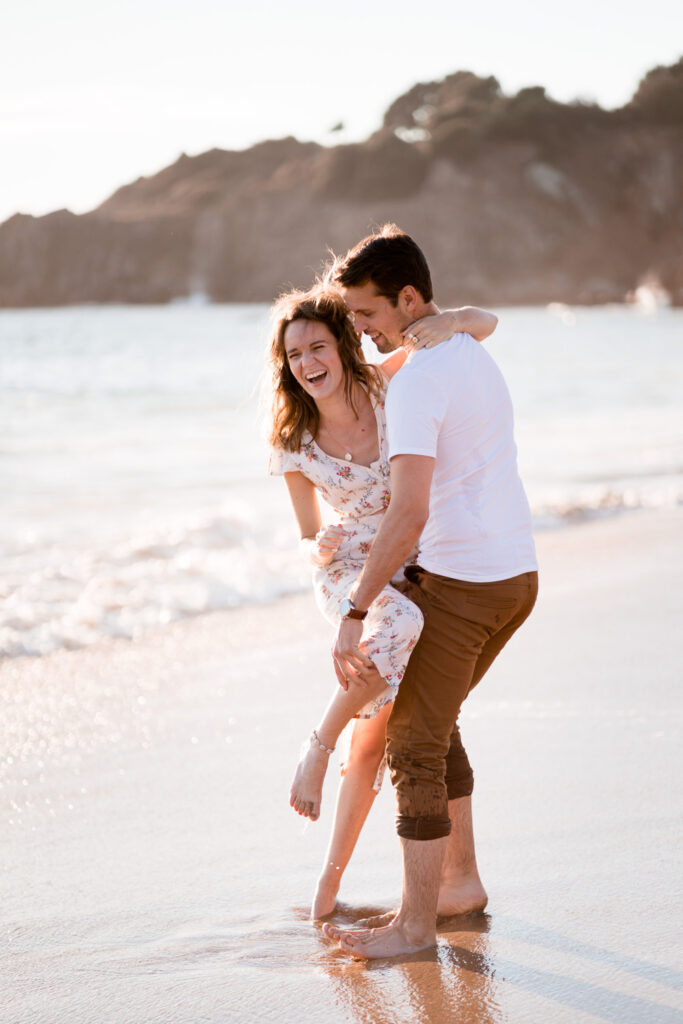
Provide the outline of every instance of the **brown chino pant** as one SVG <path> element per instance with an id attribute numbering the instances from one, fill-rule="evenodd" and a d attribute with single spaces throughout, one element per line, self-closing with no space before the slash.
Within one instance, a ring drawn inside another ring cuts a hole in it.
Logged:
<path id="1" fill-rule="evenodd" d="M 430 840 L 449 835 L 448 800 L 472 794 L 474 776 L 461 740 L 457 721 L 462 703 L 533 608 L 538 590 L 538 574 L 531 571 L 503 581 L 473 583 L 436 575 L 416 566 L 406 568 L 407 583 L 400 588 L 418 605 L 424 616 L 424 628 L 411 656 L 387 725 L 387 759 L 398 803 L 397 833 L 405 839 Z"/>

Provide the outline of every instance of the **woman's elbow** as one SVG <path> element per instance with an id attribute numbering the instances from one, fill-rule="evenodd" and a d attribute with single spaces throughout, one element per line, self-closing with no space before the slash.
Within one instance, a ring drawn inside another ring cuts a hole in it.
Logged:
<path id="1" fill-rule="evenodd" d="M 486 339 L 492 335 L 496 329 L 498 324 L 498 319 L 497 315 L 489 312 L 488 315 L 482 340 Z"/>

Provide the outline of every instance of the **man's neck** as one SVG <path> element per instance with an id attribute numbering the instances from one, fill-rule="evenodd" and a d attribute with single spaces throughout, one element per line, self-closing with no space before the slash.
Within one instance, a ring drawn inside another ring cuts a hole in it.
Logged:
<path id="1" fill-rule="evenodd" d="M 425 317 L 439 314 L 440 310 L 434 301 L 427 302 L 429 303 L 421 302 L 415 309 L 413 318 L 406 326 L 406 330 L 410 325 L 410 324 Z M 403 338 L 400 346 L 403 347 L 410 344 L 409 339 Z"/>

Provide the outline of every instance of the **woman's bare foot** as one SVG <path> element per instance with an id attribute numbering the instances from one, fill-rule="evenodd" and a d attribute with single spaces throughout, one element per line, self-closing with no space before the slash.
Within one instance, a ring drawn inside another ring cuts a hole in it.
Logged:
<path id="1" fill-rule="evenodd" d="M 342 873 L 331 865 L 328 870 L 324 871 L 319 878 L 314 899 L 311 910 L 311 921 L 317 921 L 322 919 L 334 912 Z"/>
<path id="2" fill-rule="evenodd" d="M 356 957 L 367 959 L 387 958 L 421 951 L 436 945 L 436 932 L 424 933 L 415 933 L 398 917 L 385 927 L 362 930 L 347 931 L 328 924 L 323 925 L 323 932 L 328 938 L 338 941 L 342 950 Z"/>
<path id="3" fill-rule="evenodd" d="M 478 875 L 469 877 L 460 876 L 456 879 L 450 879 L 442 876 L 437 907 L 437 915 L 442 917 L 483 912 L 489 899 Z"/>
<path id="4" fill-rule="evenodd" d="M 314 821 L 319 818 L 323 784 L 330 755 L 312 742 L 303 753 L 297 767 L 290 791 L 290 806 L 300 814 Z"/>

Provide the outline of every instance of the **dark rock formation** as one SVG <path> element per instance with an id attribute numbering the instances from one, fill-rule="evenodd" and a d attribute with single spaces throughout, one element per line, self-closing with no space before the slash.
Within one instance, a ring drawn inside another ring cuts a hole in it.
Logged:
<path id="1" fill-rule="evenodd" d="M 78 217 L 64 210 L 39 218 L 17 215 L 0 225 L 0 306 L 30 306 L 85 302 L 163 302 L 201 292 L 218 301 L 270 300 L 283 286 L 307 284 L 322 265 L 328 249 L 344 250 L 376 224 L 391 219 L 415 236 L 428 254 L 440 300 L 492 304 L 549 302 L 590 303 L 622 300 L 645 279 L 660 281 L 676 305 L 683 305 L 683 62 L 648 72 L 629 103 L 614 112 L 586 103 L 555 103 L 539 86 L 505 97 L 496 79 L 460 71 L 441 81 L 416 85 L 388 108 L 382 128 L 362 144 L 326 147 L 289 138 L 265 142 L 241 152 L 213 150 L 192 158 L 183 154 L 173 166 L 121 188 L 96 210 Z"/>

